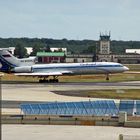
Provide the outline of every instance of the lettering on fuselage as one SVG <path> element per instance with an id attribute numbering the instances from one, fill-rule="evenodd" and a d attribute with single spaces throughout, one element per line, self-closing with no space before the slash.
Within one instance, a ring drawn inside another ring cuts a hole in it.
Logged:
<path id="1" fill-rule="evenodd" d="M 20 62 L 25 62 L 23 63 L 30 62 L 34 62 L 34 60 L 20 60 Z"/>
<path id="2" fill-rule="evenodd" d="M 85 63 L 84 64 L 80 64 L 80 66 L 95 66 L 97 64 L 93 64 Z"/>

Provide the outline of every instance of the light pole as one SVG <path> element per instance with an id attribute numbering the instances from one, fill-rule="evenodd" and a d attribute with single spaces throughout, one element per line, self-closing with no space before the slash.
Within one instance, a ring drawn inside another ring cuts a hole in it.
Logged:
<path id="1" fill-rule="evenodd" d="M 1 79 L 3 75 L 4 74 L 0 74 L 0 140 L 2 139 L 2 119 L 1 121 L 2 117 L 2 84 L 1 81 L 2 83 Z"/>

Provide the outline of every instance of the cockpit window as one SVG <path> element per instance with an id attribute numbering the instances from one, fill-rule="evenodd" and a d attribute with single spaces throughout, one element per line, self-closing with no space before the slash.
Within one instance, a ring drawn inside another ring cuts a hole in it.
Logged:
<path id="1" fill-rule="evenodd" d="M 123 65 L 121 64 L 118 65 L 121 67 L 123 67 Z"/>

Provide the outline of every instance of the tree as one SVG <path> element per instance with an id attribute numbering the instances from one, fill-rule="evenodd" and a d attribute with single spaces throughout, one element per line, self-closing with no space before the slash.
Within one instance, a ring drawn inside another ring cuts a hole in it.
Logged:
<path id="1" fill-rule="evenodd" d="M 37 52 L 39 52 L 42 47 L 40 45 L 36 44 L 32 47 L 32 51 L 30 55 L 32 56 L 36 56 Z"/>
<path id="2" fill-rule="evenodd" d="M 83 50 L 83 53 L 96 53 L 96 46 L 90 46 L 85 50 Z"/>
<path id="3" fill-rule="evenodd" d="M 46 47 L 44 47 L 45 52 L 51 52 L 50 46 L 47 44 Z"/>
<path id="4" fill-rule="evenodd" d="M 27 49 L 24 47 L 19 43 L 18 43 L 15 48 L 14 52 L 14 56 L 15 55 L 19 58 L 23 58 L 27 56 Z"/>

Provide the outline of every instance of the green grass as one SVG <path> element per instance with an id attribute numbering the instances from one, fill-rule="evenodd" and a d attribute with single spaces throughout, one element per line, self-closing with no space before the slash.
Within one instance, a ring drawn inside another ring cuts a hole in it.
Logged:
<path id="1" fill-rule="evenodd" d="M 59 78 L 60 82 L 115 82 L 130 81 L 140 81 L 140 74 L 132 74 L 126 73 L 122 73 L 120 74 L 116 74 L 110 75 L 110 80 L 108 81 L 105 80 L 105 75 L 87 75 L 71 76 L 60 76 Z M 37 78 L 27 77 L 22 77 L 16 76 L 12 74 L 6 74 L 2 77 L 2 81 L 16 81 L 23 82 L 21 81 L 26 82 L 38 82 L 38 78 L 36 77 Z"/>
<path id="2" fill-rule="evenodd" d="M 131 71 L 140 71 L 140 64 L 128 64 L 124 65 L 127 66 L 130 70 Z"/>
<path id="3" fill-rule="evenodd" d="M 122 73 L 120 74 L 116 74 L 110 75 L 110 80 L 108 81 L 106 81 L 105 76 L 106 75 L 88 75 L 76 76 L 66 77 L 62 77 L 61 76 L 60 81 L 66 82 L 116 82 L 131 81 L 140 81 L 140 74 L 132 74 L 126 73 Z"/>
<path id="4" fill-rule="evenodd" d="M 39 78 L 25 77 L 16 76 L 13 74 L 4 74 L 4 76 L 2 76 L 1 80 L 4 81 L 26 81 L 29 82 L 27 81 L 31 82 L 39 80 L 37 79 Z"/>
<path id="5" fill-rule="evenodd" d="M 140 89 L 112 89 L 108 90 L 108 89 L 106 90 L 97 90 L 87 91 L 83 91 L 79 93 L 81 95 L 79 96 L 84 96 L 96 98 L 103 98 L 118 99 L 140 99 Z"/>

